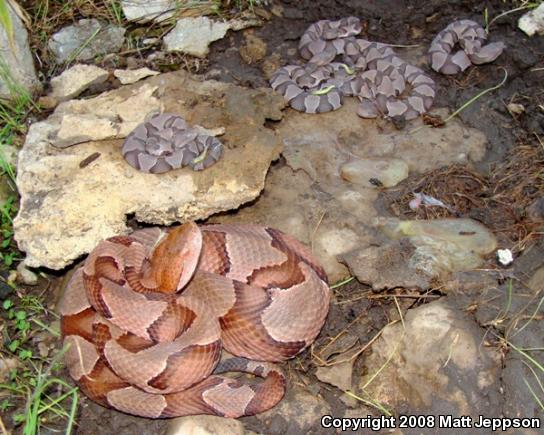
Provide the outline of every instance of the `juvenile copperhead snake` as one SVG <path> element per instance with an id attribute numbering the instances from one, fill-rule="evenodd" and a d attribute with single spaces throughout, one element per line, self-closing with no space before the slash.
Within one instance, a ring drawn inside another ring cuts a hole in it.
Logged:
<path id="1" fill-rule="evenodd" d="M 359 18 L 349 17 L 336 21 L 322 20 L 310 26 L 302 36 L 299 45 L 299 53 L 309 62 L 302 67 L 288 66 L 279 69 L 270 79 L 271 87 L 285 96 L 292 108 L 309 113 L 321 113 L 341 108 L 344 96 L 357 96 L 361 102 L 357 112 L 361 117 L 374 118 L 380 115 L 391 118 L 396 117 L 412 119 L 427 111 L 431 106 L 435 96 L 434 81 L 420 69 L 406 63 L 387 45 L 362 39 L 355 37 L 363 30 Z M 412 89 L 408 96 L 403 95 L 408 87 Z M 341 62 L 333 62 L 337 57 L 341 57 Z"/>
<path id="2" fill-rule="evenodd" d="M 390 46 L 377 42 L 372 42 L 355 37 L 363 30 L 360 20 L 354 16 L 335 21 L 323 20 L 311 25 L 302 36 L 299 45 L 300 55 L 309 62 L 302 66 L 289 65 L 281 68 L 272 75 L 270 82 L 272 88 L 283 95 L 293 109 L 309 113 L 323 113 L 341 108 L 345 96 L 355 96 L 361 101 L 357 113 L 364 118 L 374 118 L 380 115 L 389 118 L 399 117 L 410 120 L 428 111 L 432 105 L 436 92 L 434 80 L 417 67 L 409 64 L 399 57 Z M 485 45 L 485 31 L 476 23 L 469 20 L 462 20 L 452 24 L 439 33 L 431 45 L 430 56 L 432 67 L 437 71 L 449 74 L 464 70 L 471 62 L 476 63 L 492 62 L 500 53 L 505 45 L 498 43 Z M 463 50 L 450 55 L 457 42 Z M 334 62 L 338 57 L 342 62 Z"/>
<path id="3" fill-rule="evenodd" d="M 101 242 L 72 277 L 61 303 L 61 325 L 64 342 L 68 347 L 65 358 L 70 373 L 85 394 L 98 403 L 127 413 L 154 418 L 199 414 L 211 414 L 232 417 L 256 414 L 272 407 L 282 398 L 285 388 L 285 376 L 272 362 L 283 361 L 301 352 L 316 338 L 328 313 L 330 292 L 324 271 L 315 261 L 307 248 L 291 236 L 270 228 L 256 225 L 212 225 L 199 227 L 191 222 L 166 232 L 157 228 L 139 230 L 128 236 L 114 237 Z M 262 377 L 264 381 L 257 385 L 220 374 L 228 371 L 242 371 Z M 237 356 L 219 362 L 222 348 Z"/>
<path id="4" fill-rule="evenodd" d="M 206 135 L 189 126 L 183 118 L 173 114 L 164 113 L 153 117 L 149 120 L 137 126 L 126 138 L 122 148 L 122 153 L 126 161 L 135 168 L 143 172 L 162 173 L 189 165 L 193 170 L 202 170 L 216 163 L 222 156 L 223 146 L 219 140 L 212 136 Z"/>
<path id="5" fill-rule="evenodd" d="M 501 54 L 505 47 L 504 43 L 498 42 L 485 44 L 487 39 L 487 34 L 483 27 L 477 23 L 471 20 L 459 20 L 450 24 L 434 38 L 429 49 L 429 58 L 431 66 L 434 70 L 443 74 L 456 74 L 465 70 L 472 64 L 480 64 L 492 62 Z M 458 44 L 461 48 L 452 54 L 453 49 Z"/>

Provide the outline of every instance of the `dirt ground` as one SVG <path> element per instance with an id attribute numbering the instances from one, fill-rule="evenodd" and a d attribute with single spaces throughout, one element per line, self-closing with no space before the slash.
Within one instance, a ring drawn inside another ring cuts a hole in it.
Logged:
<path id="1" fill-rule="evenodd" d="M 538 228 L 527 223 L 524 210 L 534 200 L 543 196 L 544 148 L 544 37 L 529 38 L 517 29 L 518 12 L 498 19 L 490 28 L 491 39 L 504 42 L 507 48 L 495 63 L 470 69 L 463 74 L 448 77 L 432 73 L 438 89 L 435 105 L 455 110 L 480 91 L 500 83 L 506 70 L 509 77 L 503 86 L 477 100 L 459 115 L 465 125 L 481 130 L 488 138 L 488 148 L 484 160 L 470 168 L 449 168 L 433 174 L 414 174 L 394 189 L 382 192 L 377 205 L 384 213 L 404 217 L 420 217 L 397 205 L 406 203 L 403 198 L 418 186 L 432 181 L 437 199 L 461 190 L 479 200 L 463 203 L 463 213 L 499 231 L 502 223 L 501 241 L 517 247 L 518 258 L 508 269 L 500 269 L 492 257 L 484 268 L 495 270 L 490 280 L 479 282 L 483 275 L 477 275 L 471 283 L 473 290 L 451 291 L 440 284 L 418 297 L 400 298 L 403 311 L 443 297 L 470 314 L 483 329 L 503 338 L 508 323 L 490 325 L 489 320 L 495 317 L 503 305 L 500 297 L 489 303 L 485 285 L 500 288 L 512 277 L 514 284 L 514 295 L 524 296 L 525 284 L 544 259 L 544 242 L 536 233 Z M 283 16 L 272 15 L 262 27 L 246 31 L 266 42 L 267 50 L 265 60 L 274 54 L 279 54 L 279 65 L 294 63 L 299 59 L 296 49 L 300 36 L 311 23 L 321 19 L 336 19 L 352 15 L 361 18 L 365 24 L 362 38 L 391 44 L 428 46 L 437 32 L 456 19 L 472 19 L 482 23 L 485 7 L 489 17 L 495 17 L 506 9 L 504 1 L 475 2 L 470 0 L 438 1 L 371 0 L 367 1 L 287 0 L 278 2 L 283 8 Z M 354 280 L 334 290 L 335 299 L 326 323 L 313 349 L 318 352 L 335 336 L 347 329 L 362 343 L 367 343 L 396 316 L 395 301 L 386 295 L 410 294 L 410 289 L 392 289 L 380 294 Z M 239 49 L 245 42 L 244 32 L 230 32 L 225 38 L 213 44 L 208 59 L 197 68 L 199 74 L 249 87 L 268 87 L 262 60 L 249 64 L 238 55 Z M 105 409 L 82 397 L 77 422 L 77 434 L 166 434 L 168 423 L 129 416 Z M 290 385 L 301 383 L 315 387 L 334 415 L 342 416 L 348 408 L 342 399 L 339 390 L 318 381 L 315 376 L 315 358 L 308 350 L 300 357 L 286 364 Z M 521 398 L 514 393 L 524 385 L 514 369 L 511 374 L 503 373 L 503 396 L 490 399 L 498 404 L 497 414 L 518 413 L 534 399 L 529 396 Z M 299 434 L 301 428 L 282 418 L 260 419 L 255 416 L 241 419 L 246 429 L 265 434 Z M 515 192 L 512 184 L 504 184 L 505 168 L 512 168 L 518 178 L 528 177 L 531 181 Z M 516 170 L 515 163 L 524 158 L 541 166 L 532 179 L 525 165 Z M 542 336 L 542 325 L 532 329 L 526 340 L 537 345 Z M 483 201 L 500 188 L 506 199 L 502 201 Z M 303 428 L 308 433 L 332 433 L 315 425 Z M 125 57 L 139 64 L 149 64 L 141 57 L 129 52 Z M 354 372 L 361 372 L 366 354 L 362 353 L 356 362 Z M 524 105 L 523 113 L 513 113 L 507 106 L 512 103 Z M 59 288 L 65 280 L 54 276 L 52 288 Z M 460 183 L 469 176 L 481 181 L 468 185 Z M 522 307 L 524 300 L 515 298 L 512 307 Z M 285 164 L 281 159 L 270 170 L 276 170 Z M 505 213 L 505 201 L 516 201 Z M 57 433 L 52 428 L 41 433 Z M 51 304 L 57 295 L 51 292 Z M 520 147 L 526 147 L 523 154 L 519 154 Z M 491 343 L 500 347 L 499 339 Z M 402 47 L 397 50 L 402 57 Z"/>

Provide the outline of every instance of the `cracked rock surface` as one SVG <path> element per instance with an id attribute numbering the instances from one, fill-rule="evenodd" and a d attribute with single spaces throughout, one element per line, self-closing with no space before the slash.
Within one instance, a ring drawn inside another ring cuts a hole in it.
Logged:
<path id="1" fill-rule="evenodd" d="M 61 269 L 79 257 L 91 251 L 100 240 L 114 235 L 130 233 L 126 215 L 132 215 L 140 222 L 163 225 L 206 218 L 212 214 L 233 209 L 256 198 L 262 190 L 269 165 L 281 152 L 281 142 L 273 131 L 264 127 L 265 119 L 279 119 L 284 100 L 267 89 L 251 90 L 215 81 L 203 81 L 181 71 L 157 76 L 86 100 L 73 100 L 61 103 L 47 120 L 32 125 L 19 156 L 17 183 L 21 198 L 20 210 L 14 222 L 15 236 L 20 249 L 26 253 L 26 265 L 32 267 L 44 266 L 53 269 Z M 224 132 L 220 138 L 226 148 L 222 160 L 208 170 L 197 172 L 185 168 L 158 175 L 139 172 L 127 164 L 121 154 L 122 139 L 148 115 L 157 111 L 177 113 L 193 125 L 199 125 L 212 131 Z"/>

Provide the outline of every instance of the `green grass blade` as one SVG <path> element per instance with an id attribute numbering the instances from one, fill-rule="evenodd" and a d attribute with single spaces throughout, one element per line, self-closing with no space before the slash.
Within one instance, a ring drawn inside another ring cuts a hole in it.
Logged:
<path id="1" fill-rule="evenodd" d="M 0 0 L 0 23 L 6 32 L 12 52 L 15 54 L 15 44 L 13 26 L 13 22 L 12 24 L 8 3 L 7 5 L 7 0 Z"/>

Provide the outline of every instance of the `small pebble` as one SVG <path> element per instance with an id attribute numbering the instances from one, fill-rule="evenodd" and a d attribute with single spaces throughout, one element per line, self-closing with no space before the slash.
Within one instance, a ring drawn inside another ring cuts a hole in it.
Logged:
<path id="1" fill-rule="evenodd" d="M 525 107 L 521 104 L 511 103 L 507 105 L 508 110 L 512 113 L 515 114 L 523 114 L 521 113 L 525 112 Z"/>
<path id="2" fill-rule="evenodd" d="M 17 277 L 19 282 L 23 284 L 32 286 L 38 284 L 38 275 L 26 267 L 22 261 L 17 267 Z"/>

